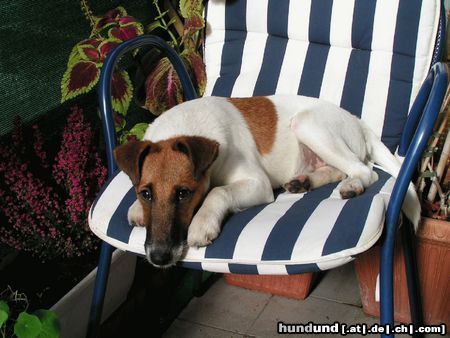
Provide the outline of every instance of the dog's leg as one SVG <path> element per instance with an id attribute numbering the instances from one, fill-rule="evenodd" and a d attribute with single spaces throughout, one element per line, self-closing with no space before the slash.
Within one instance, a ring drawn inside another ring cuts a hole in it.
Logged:
<path id="1" fill-rule="evenodd" d="M 127 216 L 128 222 L 130 226 L 144 226 L 144 214 L 142 206 L 139 200 L 136 200 L 131 206 L 128 210 Z"/>
<path id="2" fill-rule="evenodd" d="M 305 145 L 329 165 L 336 168 L 347 175 L 349 177 L 341 183 L 340 191 L 342 198 L 349 198 L 361 194 L 365 188 L 369 186 L 378 179 L 377 174 L 367 165 L 363 161 L 367 155 L 366 151 L 358 154 L 351 150 L 347 143 L 340 134 L 340 131 L 336 131 L 329 126 L 320 126 L 313 116 L 313 114 L 303 114 L 293 118 L 291 128 L 295 134 L 300 143 Z M 353 140 L 356 142 L 364 142 L 364 140 Z M 354 135 L 355 139 L 363 136 Z"/>
<path id="3" fill-rule="evenodd" d="M 343 180 L 347 175 L 340 170 L 330 166 L 324 166 L 317 169 L 313 172 L 295 177 L 288 182 L 289 183 L 284 184 L 284 188 L 288 191 L 292 193 L 298 193 L 312 190 L 329 183 L 337 182 Z"/>
<path id="4" fill-rule="evenodd" d="M 273 192 L 269 182 L 267 181 L 251 178 L 249 179 L 241 179 L 230 184 L 213 188 L 206 197 L 201 207 L 194 217 L 189 227 L 187 242 L 189 246 L 199 247 L 209 245 L 219 234 L 221 229 L 222 221 L 229 212 L 235 212 L 259 204 L 272 202 L 274 199 Z"/>

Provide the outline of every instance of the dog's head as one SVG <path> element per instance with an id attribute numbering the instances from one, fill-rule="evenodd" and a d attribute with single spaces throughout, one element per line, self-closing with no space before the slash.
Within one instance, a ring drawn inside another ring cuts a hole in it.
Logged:
<path id="1" fill-rule="evenodd" d="M 154 266 L 165 267 L 172 265 L 181 258 L 186 241 L 188 227 L 196 211 L 199 207 L 209 187 L 209 169 L 217 157 L 219 144 L 207 138 L 192 136 L 182 136 L 173 138 L 155 143 L 148 141 L 131 142 L 117 147 L 114 151 L 114 155 L 119 168 L 129 176 L 135 188 L 137 196 L 143 210 L 143 224 L 147 230 L 145 249 L 147 258 Z"/>

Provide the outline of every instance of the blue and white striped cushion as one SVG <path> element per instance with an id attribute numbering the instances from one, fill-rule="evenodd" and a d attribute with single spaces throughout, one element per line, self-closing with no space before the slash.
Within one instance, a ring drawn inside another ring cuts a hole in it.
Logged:
<path id="1" fill-rule="evenodd" d="M 205 58 L 207 73 L 207 95 L 242 97 L 260 95 L 297 93 L 321 98 L 339 105 L 365 120 L 393 152 L 396 148 L 410 106 L 431 64 L 439 17 L 440 0 L 322 0 L 209 0 L 207 11 L 207 37 L 205 45 Z M 379 172 L 380 179 L 360 196 L 347 200 L 341 200 L 334 183 L 305 194 L 279 194 L 274 203 L 253 207 L 232 216 L 226 222 L 219 238 L 206 248 L 189 249 L 181 265 L 210 271 L 261 274 L 290 274 L 329 269 L 346 263 L 373 245 L 382 233 L 385 210 L 394 182 L 385 172 Z M 145 228 L 128 226 L 126 213 L 136 197 L 129 178 L 119 171 L 103 190 L 92 207 L 89 217 L 90 227 L 100 238 L 121 249 L 144 255 Z"/>
<path id="2" fill-rule="evenodd" d="M 208 22 L 205 49 L 205 58 L 208 81 L 206 95 L 242 97 L 277 94 L 299 94 L 321 98 L 341 106 L 364 120 L 393 152 L 397 147 L 410 106 L 428 72 L 432 59 L 440 12 L 440 0 L 331 0 L 327 1 L 301 0 L 210 0 L 207 9 Z"/>
<path id="3" fill-rule="evenodd" d="M 217 272 L 250 273 L 255 274 L 290 274 L 329 269 L 349 262 L 358 254 L 365 251 L 374 244 L 382 233 L 385 209 L 395 180 L 385 173 L 379 170 L 380 179 L 358 197 L 346 200 L 341 199 L 335 183 L 305 194 L 279 193 L 274 203 L 253 207 L 233 215 L 225 222 L 221 235 L 210 246 L 203 248 L 190 248 L 181 264 L 183 266 Z M 145 229 L 141 227 L 130 227 L 127 222 L 127 210 L 135 200 L 135 193 L 130 180 L 123 172 L 119 172 L 108 184 L 93 205 L 89 217 L 90 227 L 97 236 L 120 249 L 144 255 Z"/>

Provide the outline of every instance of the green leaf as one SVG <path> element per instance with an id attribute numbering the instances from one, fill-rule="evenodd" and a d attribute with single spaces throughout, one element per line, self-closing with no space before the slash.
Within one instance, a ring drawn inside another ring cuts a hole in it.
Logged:
<path id="1" fill-rule="evenodd" d="M 142 140 L 147 129 L 149 125 L 148 123 L 138 123 L 130 129 L 129 133 L 133 135 L 135 135 L 138 140 Z"/>
<path id="2" fill-rule="evenodd" d="M 73 66 L 76 63 L 82 60 L 82 58 L 79 52 L 78 45 L 75 45 L 72 50 L 70 56 L 69 54 L 69 59 L 67 65 L 68 68 Z"/>
<path id="3" fill-rule="evenodd" d="M 163 25 L 158 21 L 156 21 L 154 22 L 147 27 L 148 34 L 149 33 L 153 31 L 158 28 L 163 28 Z"/>
<path id="4" fill-rule="evenodd" d="M 155 17 L 155 20 L 158 20 L 164 17 L 169 11 L 170 10 L 167 10 L 163 12 L 159 15 Z"/>
<path id="5" fill-rule="evenodd" d="M 42 310 L 37 310 L 34 314 L 39 318 L 42 324 L 42 329 L 40 335 L 39 333 L 39 338 L 58 338 L 60 335 L 60 327 L 59 322 L 56 315 L 53 311 L 40 309 Z"/>
<path id="6" fill-rule="evenodd" d="M 7 303 L 3 301 L 0 301 L 0 330 L 9 318 L 10 311 L 9 307 Z"/>
<path id="7" fill-rule="evenodd" d="M 18 338 L 34 338 L 38 337 L 41 332 L 42 327 L 42 323 L 36 315 L 31 315 L 25 312 L 20 313 L 14 326 L 14 332 Z"/>
<path id="8" fill-rule="evenodd" d="M 121 144 L 125 144 L 129 142 L 129 141 L 133 141 L 142 140 L 147 129 L 149 125 L 148 123 L 138 123 L 130 129 L 130 130 L 123 133 L 120 138 L 120 142 Z"/>
<path id="9" fill-rule="evenodd" d="M 185 19 L 189 18 L 193 16 L 202 16 L 203 6 L 202 0 L 180 0 L 180 10 L 181 14 Z"/>

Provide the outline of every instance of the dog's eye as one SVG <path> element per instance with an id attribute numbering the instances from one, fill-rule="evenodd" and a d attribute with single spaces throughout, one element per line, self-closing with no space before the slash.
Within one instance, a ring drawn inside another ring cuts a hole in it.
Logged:
<path id="1" fill-rule="evenodd" d="M 177 198 L 179 201 L 183 200 L 187 198 L 191 195 L 191 191 L 189 189 L 185 188 L 181 188 L 177 190 Z"/>
<path id="2" fill-rule="evenodd" d="M 145 200 L 150 201 L 152 200 L 152 193 L 150 189 L 146 188 L 147 189 L 142 190 L 140 194 L 141 194 L 141 195 Z"/>

